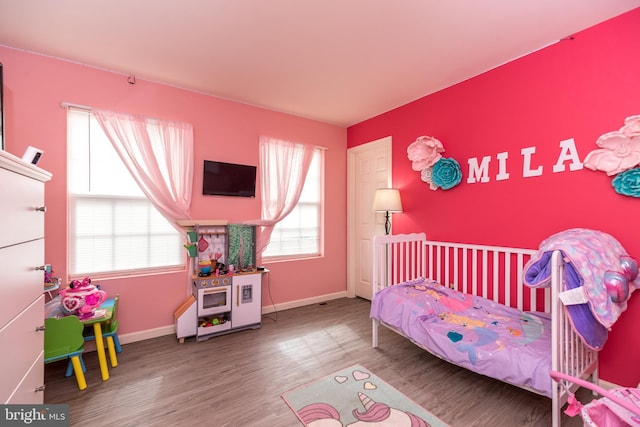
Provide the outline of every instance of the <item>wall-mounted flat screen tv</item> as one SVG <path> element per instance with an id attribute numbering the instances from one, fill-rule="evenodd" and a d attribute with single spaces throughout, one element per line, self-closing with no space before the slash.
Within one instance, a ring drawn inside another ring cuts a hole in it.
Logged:
<path id="1" fill-rule="evenodd" d="M 250 197 L 255 197 L 256 177 L 257 166 L 255 166 L 214 161 L 204 160 L 203 185 L 203 195 L 216 195 L 227 196 Z"/>

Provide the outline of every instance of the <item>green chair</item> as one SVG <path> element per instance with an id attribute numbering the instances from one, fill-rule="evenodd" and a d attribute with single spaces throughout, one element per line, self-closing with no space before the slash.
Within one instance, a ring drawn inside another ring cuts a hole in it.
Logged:
<path id="1" fill-rule="evenodd" d="M 73 368 L 79 389 L 83 390 L 87 388 L 86 381 L 83 370 L 83 365 L 81 361 L 81 356 L 84 349 L 84 340 L 82 334 L 84 328 L 77 316 L 68 316 L 60 318 L 45 318 L 44 348 L 44 362 L 48 363 L 69 358 Z"/>

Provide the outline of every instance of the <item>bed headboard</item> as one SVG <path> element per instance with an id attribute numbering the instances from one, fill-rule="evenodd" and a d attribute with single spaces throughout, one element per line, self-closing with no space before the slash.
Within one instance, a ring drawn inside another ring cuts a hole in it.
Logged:
<path id="1" fill-rule="evenodd" d="M 551 308 L 550 294 L 548 290 L 526 288 L 523 283 L 523 275 L 525 264 L 536 251 L 528 249 L 433 241 L 428 241 L 424 233 L 375 236 L 373 240 L 373 294 L 385 287 L 421 277 L 434 279 L 442 284 L 463 292 L 484 297 L 521 310 L 532 310 L 550 312 Z"/>

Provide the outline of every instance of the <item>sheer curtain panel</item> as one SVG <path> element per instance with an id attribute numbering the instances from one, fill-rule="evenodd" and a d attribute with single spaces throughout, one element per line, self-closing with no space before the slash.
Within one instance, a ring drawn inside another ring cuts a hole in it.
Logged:
<path id="1" fill-rule="evenodd" d="M 175 224 L 177 219 L 189 219 L 192 190 L 193 172 L 193 128 L 191 124 L 173 121 L 161 120 L 137 115 L 120 113 L 93 108 L 92 112 L 124 163 L 144 193 L 154 205 L 171 224 Z"/>
<path id="2" fill-rule="evenodd" d="M 249 221 L 261 227 L 257 240 L 256 252 L 259 257 L 269 243 L 274 226 L 291 212 L 295 207 L 300 197 L 308 170 L 312 160 L 316 147 L 304 144 L 290 142 L 268 137 L 260 137 L 260 169 L 262 206 L 261 221 Z"/>

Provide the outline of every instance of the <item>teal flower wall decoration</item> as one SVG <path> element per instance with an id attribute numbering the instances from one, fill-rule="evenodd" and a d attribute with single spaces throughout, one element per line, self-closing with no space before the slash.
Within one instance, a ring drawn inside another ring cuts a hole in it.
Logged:
<path id="1" fill-rule="evenodd" d="M 622 195 L 636 197 L 640 197 L 640 168 L 633 168 L 620 173 L 615 176 L 612 181 L 612 185 L 617 193 Z"/>
<path id="2" fill-rule="evenodd" d="M 450 189 L 458 185 L 462 179 L 462 172 L 459 164 L 454 158 L 442 158 L 434 164 L 432 172 L 432 179 L 433 183 L 444 190 Z"/>

